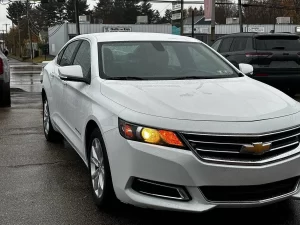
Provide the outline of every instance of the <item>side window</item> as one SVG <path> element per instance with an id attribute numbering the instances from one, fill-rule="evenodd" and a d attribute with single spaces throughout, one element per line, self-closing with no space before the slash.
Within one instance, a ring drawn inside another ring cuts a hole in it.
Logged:
<path id="1" fill-rule="evenodd" d="M 91 64 L 91 52 L 90 45 L 88 41 L 83 41 L 78 50 L 76 55 L 74 59 L 73 65 L 80 65 L 82 68 L 83 74 L 85 78 L 89 78 L 90 74 Z"/>
<path id="2" fill-rule="evenodd" d="M 235 38 L 231 46 L 231 47 L 230 51 L 242 51 L 246 49 L 247 42 L 247 38 L 242 38 L 243 37 L 239 38 Z"/>
<path id="3" fill-rule="evenodd" d="M 215 50 L 217 51 L 220 45 L 222 40 L 217 40 L 211 47 Z"/>
<path id="4" fill-rule="evenodd" d="M 233 41 L 233 38 L 226 38 L 224 39 L 223 40 L 223 41 L 220 47 L 219 52 L 229 52 L 231 45 Z"/>
<path id="5" fill-rule="evenodd" d="M 65 49 L 65 48 L 61 50 L 58 55 L 56 63 L 59 65 L 60 65 L 60 62 Z"/>
<path id="6" fill-rule="evenodd" d="M 60 66 L 67 66 L 72 65 L 72 61 L 73 55 L 79 43 L 79 41 L 73 41 L 75 42 L 71 42 L 65 49 L 61 59 L 59 63 Z"/>

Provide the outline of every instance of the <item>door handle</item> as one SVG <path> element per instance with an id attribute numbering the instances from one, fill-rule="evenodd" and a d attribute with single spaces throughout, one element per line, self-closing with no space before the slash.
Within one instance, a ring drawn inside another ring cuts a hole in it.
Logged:
<path id="1" fill-rule="evenodd" d="M 51 79 L 52 78 L 54 77 L 54 73 L 52 71 L 50 74 Z"/>
<path id="2" fill-rule="evenodd" d="M 229 54 L 225 54 L 224 57 L 227 57 L 225 58 L 229 57 Z"/>
<path id="3" fill-rule="evenodd" d="M 66 81 L 62 81 L 63 85 L 66 86 L 67 84 L 67 82 Z"/>

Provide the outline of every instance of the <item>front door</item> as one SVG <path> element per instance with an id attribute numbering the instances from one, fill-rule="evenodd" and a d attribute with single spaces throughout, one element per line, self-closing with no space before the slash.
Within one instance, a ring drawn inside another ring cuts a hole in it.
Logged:
<path id="1" fill-rule="evenodd" d="M 50 73 L 50 76 L 52 80 L 53 99 L 55 100 L 54 105 L 55 108 L 52 115 L 54 121 L 61 129 L 65 128 L 66 124 L 66 120 L 64 117 L 63 113 L 65 105 L 64 94 L 64 90 L 67 84 L 68 83 L 60 79 L 59 74 L 58 68 L 61 67 L 72 65 L 73 60 L 74 58 L 75 52 L 80 42 L 78 41 L 74 41 L 69 44 L 65 47 L 64 51 L 59 61 L 54 67 L 54 68 L 51 75 Z"/>
<path id="2" fill-rule="evenodd" d="M 84 128 L 85 118 L 87 118 L 88 106 L 89 108 L 90 99 L 88 91 L 90 85 L 87 83 L 81 82 L 67 81 L 67 85 L 66 85 L 64 90 L 65 106 L 63 114 L 70 129 L 70 138 L 75 146 L 80 152 L 78 152 L 84 156 L 84 149 L 81 145 L 81 143 L 84 143 Z M 91 57 L 90 44 L 87 40 L 82 40 L 77 52 L 75 56 L 73 61 L 73 65 L 77 65 L 81 66 L 84 77 L 90 82 L 91 78 Z"/>

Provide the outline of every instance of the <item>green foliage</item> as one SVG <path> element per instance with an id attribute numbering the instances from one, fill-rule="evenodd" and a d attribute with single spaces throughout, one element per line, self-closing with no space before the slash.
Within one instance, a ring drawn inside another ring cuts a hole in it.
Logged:
<path id="1" fill-rule="evenodd" d="M 71 23 L 75 23 L 75 11 L 74 0 L 67 0 L 65 4 L 64 13 L 64 17 L 67 21 Z M 86 0 L 78 0 L 78 16 L 85 15 L 86 15 L 89 7 Z"/>
<path id="2" fill-rule="evenodd" d="M 14 23 L 12 24 L 18 25 L 18 21 L 20 20 L 22 16 L 26 15 L 26 3 L 23 3 L 19 1 L 12 1 L 7 8 L 7 18 L 11 20 Z"/>

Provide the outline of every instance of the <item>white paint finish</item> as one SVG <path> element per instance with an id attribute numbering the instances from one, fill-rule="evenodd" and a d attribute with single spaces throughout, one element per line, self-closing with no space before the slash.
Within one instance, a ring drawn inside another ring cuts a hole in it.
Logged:
<path id="1" fill-rule="evenodd" d="M 69 66 L 59 67 L 58 69 L 60 77 L 61 76 L 71 77 L 78 78 L 83 78 L 83 74 L 81 66 L 77 65 L 71 65 L 73 66 Z"/>
<path id="2" fill-rule="evenodd" d="M 47 64 L 44 69 L 43 87 L 48 97 L 50 112 L 55 128 L 63 133 L 87 165 L 87 158 L 85 152 L 86 126 L 89 121 L 94 121 L 99 127 L 104 139 L 110 163 L 114 188 L 117 196 L 121 201 L 142 207 L 199 212 L 210 209 L 216 206 L 207 203 L 196 187 L 203 185 L 257 185 L 281 180 L 300 175 L 300 156 L 295 157 L 262 166 L 217 165 L 203 162 L 196 158 L 192 152 L 185 150 L 146 144 L 138 142 L 128 141 L 121 137 L 118 128 L 118 117 L 127 121 L 148 126 L 179 131 L 186 131 L 212 133 L 227 133 L 258 134 L 288 128 L 300 124 L 300 108 L 298 103 L 281 92 L 271 87 L 246 77 L 222 79 L 201 80 L 147 81 L 114 81 L 104 80 L 99 77 L 97 43 L 109 41 L 156 40 L 194 42 L 198 40 L 185 37 L 162 34 L 120 33 L 108 33 L 106 34 L 92 34 L 78 36 L 74 39 L 84 39 L 89 41 L 91 45 L 91 84 L 68 82 L 64 85 L 63 81 L 58 78 L 58 71 L 62 69 L 53 61 Z M 164 200 L 138 194 L 130 189 L 129 183 L 133 176 L 151 180 L 186 186 L 193 198 L 191 202 L 179 202 Z"/>
<path id="3" fill-rule="evenodd" d="M 252 65 L 248 64 L 240 63 L 239 66 L 240 71 L 246 75 L 248 76 L 253 74 L 253 70 L 254 70 Z"/>
<path id="4" fill-rule="evenodd" d="M 107 143 L 107 149 L 110 149 L 109 154 L 112 177 L 116 194 L 121 201 L 139 206 L 147 206 L 153 208 L 171 209 L 172 210 L 202 212 L 215 206 L 208 204 L 199 192 L 193 192 L 191 189 L 206 185 L 217 185 L 221 186 L 226 185 L 256 185 L 283 180 L 292 177 L 300 175 L 300 170 L 299 166 L 300 160 L 299 156 L 288 160 L 266 166 L 252 167 L 217 165 L 201 162 L 189 151 L 175 149 L 145 144 L 137 142 L 132 142 L 124 140 L 120 135 L 117 129 L 105 133 L 105 139 Z M 132 191 L 127 185 L 132 176 L 152 180 L 180 185 L 188 187 L 194 201 L 187 203 L 189 204 L 158 199 L 152 197 L 144 196 Z"/>
<path id="5" fill-rule="evenodd" d="M 102 84 L 101 91 L 103 95 L 131 110 L 141 113 L 159 117 L 189 120 L 224 121 L 245 121 L 262 120 L 289 115 L 300 111 L 300 107 L 298 103 L 293 100 L 286 97 L 280 92 L 266 85 L 253 81 L 249 78 L 230 78 L 228 79 L 192 80 L 168 81 L 144 81 L 140 82 L 132 81 L 108 81 Z"/>

